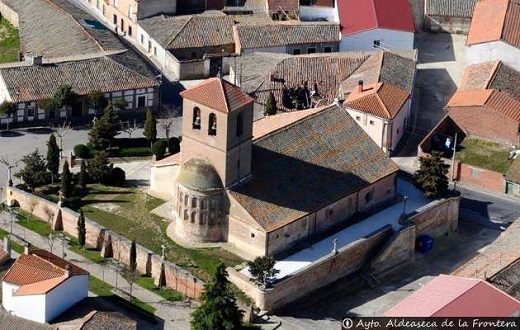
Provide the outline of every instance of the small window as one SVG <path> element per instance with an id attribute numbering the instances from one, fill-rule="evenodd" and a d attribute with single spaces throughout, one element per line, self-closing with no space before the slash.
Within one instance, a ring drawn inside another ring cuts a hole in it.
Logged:
<path id="1" fill-rule="evenodd" d="M 120 23 L 121 29 L 121 31 L 124 31 L 124 26 L 125 28 L 124 21 L 121 17 Z"/>
<path id="2" fill-rule="evenodd" d="M 107 17 L 106 16 L 106 8 L 104 4 L 103 4 L 102 8 L 102 12 L 103 16 Z"/>
<path id="3" fill-rule="evenodd" d="M 192 128 L 195 129 L 200 130 L 201 126 L 200 109 L 197 107 L 195 107 L 193 111 L 193 121 Z"/>
<path id="4" fill-rule="evenodd" d="M 197 213 L 194 211 L 191 213 L 191 221 L 193 224 L 196 220 Z"/>
<path id="5" fill-rule="evenodd" d="M 314 47 L 310 47 L 312 48 L 307 48 L 307 54 L 311 54 L 316 53 L 316 48 Z"/>
<path id="6" fill-rule="evenodd" d="M 184 220 L 189 220 L 189 212 L 186 208 L 184 211 Z"/>
<path id="7" fill-rule="evenodd" d="M 203 209 L 207 209 L 208 205 L 208 203 L 206 199 L 201 199 L 201 208 Z"/>
<path id="8" fill-rule="evenodd" d="M 293 55 L 300 55 L 301 54 L 301 50 L 299 49 L 293 49 Z"/>
<path id="9" fill-rule="evenodd" d="M 192 52 L 191 55 L 191 59 L 196 59 L 197 58 L 197 54 L 194 52 Z"/>
<path id="10" fill-rule="evenodd" d="M 141 44 L 144 44 L 144 36 L 145 35 L 141 34 L 140 39 Z"/>
<path id="11" fill-rule="evenodd" d="M 191 205 L 192 208 L 196 208 L 197 206 L 197 201 L 198 201 L 196 197 L 193 197 Z"/>
<path id="12" fill-rule="evenodd" d="M 397 132 L 398 135 L 400 133 L 400 129 L 398 128 L 396 132 Z"/>
<path id="13" fill-rule="evenodd" d="M 145 106 L 146 98 L 145 96 L 138 96 L 138 100 L 137 104 L 138 102 L 138 107 L 143 107 Z"/>
<path id="14" fill-rule="evenodd" d="M 30 117 L 34 117 L 35 112 L 34 109 L 35 108 L 28 108 L 27 112 L 27 116 Z"/>
<path id="15" fill-rule="evenodd" d="M 237 124 L 236 131 L 237 136 L 241 136 L 243 133 L 243 113 L 239 113 L 237 119 L 236 126 Z"/>
<path id="16" fill-rule="evenodd" d="M 113 24 L 117 25 L 117 15 L 113 14 Z"/>
<path id="17" fill-rule="evenodd" d="M 255 233 L 251 232 L 250 236 L 252 237 L 250 238 L 255 238 Z"/>
<path id="18" fill-rule="evenodd" d="M 372 199 L 373 195 L 372 197 L 372 192 L 369 192 L 365 194 L 365 203 L 369 203 Z"/>
<path id="19" fill-rule="evenodd" d="M 325 47 L 324 48 L 324 53 L 331 53 L 332 51 L 332 47 L 328 46 L 327 46 Z"/>
<path id="20" fill-rule="evenodd" d="M 217 118 L 215 114 L 213 113 L 212 112 L 209 116 L 208 125 L 208 135 L 212 136 L 216 136 L 217 134 Z"/>
<path id="21" fill-rule="evenodd" d="M 157 47 L 154 46 L 154 56 L 157 56 Z"/>
<path id="22" fill-rule="evenodd" d="M 188 206 L 189 202 L 189 197 L 190 196 L 186 195 L 184 197 L 184 205 L 187 206 Z"/>
<path id="23" fill-rule="evenodd" d="M 240 170 L 241 162 L 240 164 L 240 159 L 238 159 L 237 162 L 237 169 Z"/>
<path id="24" fill-rule="evenodd" d="M 372 120 L 369 121 L 370 125 L 374 125 L 374 121 Z"/>
<path id="25" fill-rule="evenodd" d="M 131 36 L 132 36 L 132 28 L 130 25 L 128 28 L 128 35 Z"/>
<path id="26" fill-rule="evenodd" d="M 388 188 L 386 194 L 387 192 L 387 195 L 391 194 L 392 190 L 391 188 Z"/>
<path id="27" fill-rule="evenodd" d="M 373 46 L 375 47 L 379 47 L 381 46 L 380 42 L 381 44 L 380 40 L 374 40 L 373 42 Z"/>
<path id="28" fill-rule="evenodd" d="M 356 120 L 359 121 L 361 120 L 361 117 L 360 116 L 356 116 Z"/>

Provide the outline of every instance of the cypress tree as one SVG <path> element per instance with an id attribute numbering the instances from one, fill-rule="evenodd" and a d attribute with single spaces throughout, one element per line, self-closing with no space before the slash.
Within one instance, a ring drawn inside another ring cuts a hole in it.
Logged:
<path id="1" fill-rule="evenodd" d="M 82 160 L 81 163 L 80 167 L 80 171 L 78 181 L 78 183 L 82 189 L 86 188 L 87 180 L 86 165 L 85 160 Z"/>
<path id="2" fill-rule="evenodd" d="M 132 240 L 130 250 L 130 270 L 131 272 L 135 272 L 137 265 L 137 257 L 136 248 L 136 244 L 135 240 Z"/>
<path id="3" fill-rule="evenodd" d="M 147 138 L 151 145 L 156 141 L 157 137 L 157 123 L 156 118 L 153 112 L 149 109 L 148 108 L 146 114 L 146 118 L 143 135 Z"/>
<path id="4" fill-rule="evenodd" d="M 51 178 L 54 183 L 54 178 L 57 178 L 59 170 L 60 152 L 56 139 L 54 134 L 51 134 L 47 143 L 47 152 L 46 161 L 47 161 L 46 165 L 47 169 L 51 174 Z"/>
<path id="5" fill-rule="evenodd" d="M 77 224 L 77 226 L 78 242 L 82 249 L 84 247 L 86 240 L 86 231 L 84 214 L 82 209 L 80 209 Z"/>
<path id="6" fill-rule="evenodd" d="M 275 115 L 277 112 L 277 107 L 276 100 L 273 93 L 271 92 L 269 92 L 269 94 L 266 100 L 265 104 L 264 115 L 266 116 Z"/>
<path id="7" fill-rule="evenodd" d="M 67 198 L 71 196 L 73 187 L 72 186 L 72 176 L 69 167 L 68 161 L 65 161 L 63 165 L 61 179 L 61 192 L 63 195 L 63 197 Z"/>
<path id="8" fill-rule="evenodd" d="M 430 198 L 441 197 L 448 189 L 448 183 L 449 183 L 447 175 L 448 173 L 449 165 L 444 163 L 439 152 L 434 152 L 429 156 L 419 157 L 420 169 L 412 176 L 416 186 L 423 191 L 425 196 Z"/>

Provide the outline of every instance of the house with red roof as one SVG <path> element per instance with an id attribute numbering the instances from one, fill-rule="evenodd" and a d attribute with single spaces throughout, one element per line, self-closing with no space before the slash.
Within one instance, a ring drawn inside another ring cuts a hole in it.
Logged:
<path id="1" fill-rule="evenodd" d="M 388 310 L 384 315 L 386 317 L 505 317 L 518 316 L 520 312 L 520 301 L 514 298 L 497 288 L 482 279 L 466 278 L 448 275 L 440 275 Z"/>
<path id="2" fill-rule="evenodd" d="M 10 314 L 30 320 L 42 323 L 49 322 L 80 301 L 87 297 L 88 289 L 88 272 L 44 250 L 30 250 L 27 245 L 24 252 L 7 272 L 2 280 L 2 305 Z"/>
<path id="3" fill-rule="evenodd" d="M 517 1 L 509 0 L 483 0 L 478 2 L 475 6 L 473 17 L 466 43 L 466 53 L 468 64 L 476 64 L 488 61 L 501 61 L 515 69 L 520 71 L 520 6 Z"/>
<path id="4" fill-rule="evenodd" d="M 340 51 L 371 50 L 375 48 L 386 49 L 411 49 L 414 45 L 414 37 L 415 27 L 410 7 L 408 0 L 344 0 L 338 2 L 338 9 L 342 38 L 340 45 Z"/>

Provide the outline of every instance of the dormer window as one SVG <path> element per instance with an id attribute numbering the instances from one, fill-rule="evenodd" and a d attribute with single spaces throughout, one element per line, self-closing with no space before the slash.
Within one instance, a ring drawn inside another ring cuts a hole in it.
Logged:
<path id="1" fill-rule="evenodd" d="M 193 111 L 193 124 L 192 128 L 195 129 L 200 129 L 201 127 L 201 120 L 200 115 L 201 113 L 199 108 L 197 107 L 195 107 Z"/>
<path id="2" fill-rule="evenodd" d="M 217 132 L 217 119 L 215 114 L 213 113 L 212 112 L 209 116 L 209 120 L 208 121 L 209 125 L 208 130 L 208 135 L 212 136 L 216 136 Z"/>

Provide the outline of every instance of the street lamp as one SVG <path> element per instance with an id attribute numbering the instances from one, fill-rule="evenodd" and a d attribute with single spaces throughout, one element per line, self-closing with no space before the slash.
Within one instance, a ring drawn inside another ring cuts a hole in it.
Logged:
<path id="1" fill-rule="evenodd" d="M 408 195 L 404 195 L 403 202 L 403 217 L 406 213 L 406 203 L 409 198 L 409 196 Z"/>
<path id="2" fill-rule="evenodd" d="M 54 238 L 52 233 L 51 233 L 48 235 L 47 242 L 48 243 L 50 250 L 51 255 L 53 252 L 53 245 L 54 243 L 53 238 Z"/>

